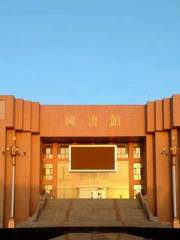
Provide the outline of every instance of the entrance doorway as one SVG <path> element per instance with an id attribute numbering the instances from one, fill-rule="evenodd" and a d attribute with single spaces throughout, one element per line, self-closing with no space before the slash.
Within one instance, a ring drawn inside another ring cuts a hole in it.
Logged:
<path id="1" fill-rule="evenodd" d="M 106 193 L 107 189 L 106 191 L 106 188 L 102 187 L 80 187 L 79 190 L 79 198 L 88 199 L 105 199 L 107 194 Z"/>

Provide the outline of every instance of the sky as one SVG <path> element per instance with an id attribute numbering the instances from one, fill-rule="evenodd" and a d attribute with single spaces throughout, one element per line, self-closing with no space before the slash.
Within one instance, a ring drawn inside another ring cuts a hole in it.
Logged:
<path id="1" fill-rule="evenodd" d="M 180 92 L 180 0 L 174 0 L 82 0 L 33 0 L 29 1 L 19 0 L 0 0 L 0 95 L 14 95 L 18 98 L 40 102 L 42 104 L 144 104 L 148 101 L 169 97 Z"/>

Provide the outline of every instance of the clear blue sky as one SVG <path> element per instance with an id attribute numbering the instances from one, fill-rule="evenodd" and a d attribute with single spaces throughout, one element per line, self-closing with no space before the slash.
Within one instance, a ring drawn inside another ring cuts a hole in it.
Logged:
<path id="1" fill-rule="evenodd" d="M 27 1 L 11 0 L 0 0 L 0 94 L 13 94 L 17 97 L 37 101 L 46 104 L 128 104 L 136 103 L 142 104 L 148 101 L 165 97 L 180 92 L 180 0 L 74 0 L 33 0 Z"/>

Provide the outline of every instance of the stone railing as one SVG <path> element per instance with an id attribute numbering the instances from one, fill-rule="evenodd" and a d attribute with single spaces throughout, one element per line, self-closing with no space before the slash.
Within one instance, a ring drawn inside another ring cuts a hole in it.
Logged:
<path id="1" fill-rule="evenodd" d="M 143 196 L 142 193 L 139 192 L 136 196 L 137 200 L 138 198 L 144 211 L 147 216 L 149 221 L 156 222 L 160 221 L 158 219 L 158 217 L 154 216 L 149 208 L 146 198 L 146 197 Z"/>
<path id="2" fill-rule="evenodd" d="M 46 193 L 42 196 L 40 196 L 40 200 L 37 208 L 34 214 L 30 217 L 29 217 L 28 221 L 33 222 L 37 221 L 41 212 L 44 208 L 48 199 L 50 198 L 50 195 L 47 193 Z"/>

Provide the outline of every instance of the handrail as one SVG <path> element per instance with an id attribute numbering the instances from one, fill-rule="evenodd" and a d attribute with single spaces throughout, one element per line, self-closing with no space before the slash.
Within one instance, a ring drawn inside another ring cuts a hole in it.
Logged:
<path id="1" fill-rule="evenodd" d="M 141 192 L 139 192 L 138 194 L 137 192 L 136 198 L 139 199 L 139 200 L 144 211 L 147 216 L 149 221 L 156 222 L 160 221 L 158 219 L 158 217 L 154 216 L 149 208 L 149 206 L 148 206 L 146 198 L 143 196 Z"/>
<path id="2" fill-rule="evenodd" d="M 44 208 L 46 204 L 47 201 L 50 197 L 49 193 L 45 193 L 45 194 L 40 196 L 40 200 L 37 208 L 34 214 L 30 217 L 29 216 L 28 223 L 30 220 L 30 222 L 34 221 L 33 222 L 37 221 L 41 212 Z"/>

